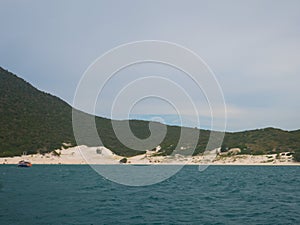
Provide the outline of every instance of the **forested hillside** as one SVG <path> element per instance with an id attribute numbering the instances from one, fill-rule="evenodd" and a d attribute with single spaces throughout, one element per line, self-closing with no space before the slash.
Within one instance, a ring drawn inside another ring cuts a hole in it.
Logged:
<path id="1" fill-rule="evenodd" d="M 52 95 L 40 91 L 27 82 L 4 69 L 0 67 L 0 156 L 7 156 L 20 155 L 25 151 L 29 154 L 39 152 L 48 152 L 61 147 L 63 143 L 70 143 L 76 145 L 72 127 L 72 107 L 60 99 Z M 292 151 L 300 152 L 300 130 L 294 131 L 285 131 L 273 128 L 266 128 L 255 130 L 231 133 L 226 133 L 222 148 L 223 151 L 236 147 L 241 148 L 243 154 L 252 154 L 275 153 L 286 151 Z M 105 146 L 117 154 L 125 156 L 131 156 L 144 153 L 145 149 L 138 151 L 127 148 L 117 139 L 111 125 L 111 120 L 99 117 L 96 117 L 97 130 Z M 177 126 L 167 126 L 167 135 L 161 144 L 162 150 L 160 154 L 166 155 L 172 153 L 176 146 L 180 135 L 181 128 Z M 135 135 L 140 138 L 145 138 L 149 136 L 150 132 L 148 127 L 149 123 L 145 121 L 131 120 L 130 125 L 132 130 Z M 201 130 L 198 143 L 194 154 L 199 154 L 205 150 L 210 132 L 206 130 Z M 194 128 L 182 128 L 188 131 L 195 131 Z M 120 124 L 125 121 L 119 121 Z"/>

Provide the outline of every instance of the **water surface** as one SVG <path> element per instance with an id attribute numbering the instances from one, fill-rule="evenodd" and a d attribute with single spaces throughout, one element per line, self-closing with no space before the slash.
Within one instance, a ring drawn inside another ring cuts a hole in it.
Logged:
<path id="1" fill-rule="evenodd" d="M 87 165 L 35 165 L 31 168 L 18 168 L 12 165 L 0 165 L 0 225 L 11 224 L 300 224 L 300 167 L 296 166 L 212 166 L 200 173 L 197 166 L 187 166 L 174 176 L 159 184 L 142 187 L 129 187 L 114 183 L 101 177 Z"/>

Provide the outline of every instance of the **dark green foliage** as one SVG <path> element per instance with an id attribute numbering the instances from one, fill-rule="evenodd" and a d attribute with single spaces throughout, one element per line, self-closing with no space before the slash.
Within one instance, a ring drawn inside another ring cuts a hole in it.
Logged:
<path id="1" fill-rule="evenodd" d="M 68 104 L 56 97 L 38 90 L 22 79 L 0 67 L 0 156 L 8 156 L 21 155 L 25 150 L 29 155 L 38 152 L 42 153 L 49 152 L 55 149 L 60 148 L 63 142 L 76 145 L 72 125 L 72 108 Z M 300 145 L 300 130 L 290 132 L 272 128 L 232 133 L 226 133 L 222 148 L 222 152 L 237 147 L 241 149 L 241 154 L 252 154 L 275 153 L 286 151 L 295 151 Z M 112 150 L 115 153 L 127 157 L 145 153 L 145 149 L 152 149 L 157 146 L 145 146 L 141 149 L 133 150 L 123 145 L 116 136 L 112 127 L 111 120 L 99 117 L 95 117 L 98 133 L 104 146 Z M 157 155 L 169 155 L 175 150 L 181 134 L 182 129 L 191 134 L 198 130 L 194 128 L 181 128 L 177 126 L 167 126 L 167 132 L 166 136 L 160 145 L 162 148 Z M 150 136 L 149 122 L 143 121 L 133 120 L 129 122 L 131 130 L 137 138 L 145 139 Z M 200 130 L 198 143 L 193 154 L 194 155 L 204 152 L 211 132 L 207 130 Z M 293 156 L 297 161 L 299 151 Z M 121 124 L 127 121 L 116 121 L 117 123 Z M 93 143 L 86 143 L 86 145 L 93 145 Z M 84 114 L 85 116 L 90 117 L 91 115 Z M 158 124 L 158 128 L 164 125 Z"/>
<path id="2" fill-rule="evenodd" d="M 126 163 L 127 162 L 127 158 L 123 158 L 118 162 L 122 163 Z"/>
<path id="3" fill-rule="evenodd" d="M 293 159 L 298 162 L 300 162 L 300 149 L 299 149 L 296 151 L 295 152 L 293 155 Z"/>
<path id="4" fill-rule="evenodd" d="M 29 154 L 39 152 L 47 152 L 56 148 L 59 148 L 63 142 L 67 142 L 75 144 L 74 138 L 72 132 L 71 112 L 72 108 L 67 104 L 58 98 L 49 94 L 47 94 L 38 90 L 25 81 L 9 72 L 1 68 L 0 69 L 0 156 L 21 155 L 24 150 Z"/>
<path id="5" fill-rule="evenodd" d="M 278 129 L 272 128 L 266 128 L 262 129 L 232 133 L 226 133 L 223 144 L 223 148 L 232 148 L 237 147 L 241 149 L 241 154 L 270 154 L 274 153 L 290 151 L 294 151 L 300 143 L 300 138 L 299 134 L 300 134 L 299 130 L 297 131 L 286 131 Z"/>

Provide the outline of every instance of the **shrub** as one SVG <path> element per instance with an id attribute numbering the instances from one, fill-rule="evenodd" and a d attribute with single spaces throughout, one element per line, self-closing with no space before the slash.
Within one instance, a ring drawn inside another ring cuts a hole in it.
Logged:
<path id="1" fill-rule="evenodd" d="M 300 162 L 300 151 L 298 151 L 293 154 L 293 159 L 298 162 Z"/>
<path id="2" fill-rule="evenodd" d="M 127 162 L 127 158 L 123 158 L 118 162 L 122 163 L 126 163 Z"/>

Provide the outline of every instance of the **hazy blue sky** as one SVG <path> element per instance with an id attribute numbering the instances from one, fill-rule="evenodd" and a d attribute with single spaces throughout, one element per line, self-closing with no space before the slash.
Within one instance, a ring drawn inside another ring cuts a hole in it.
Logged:
<path id="1" fill-rule="evenodd" d="M 228 131 L 240 130 L 272 126 L 290 130 L 300 128 L 300 25 L 300 1 L 268 1 L 264 0 L 238 1 L 52 1 L 24 1 L 0 0 L 0 65 L 20 76 L 42 90 L 58 96 L 72 105 L 74 93 L 79 80 L 89 65 L 98 57 L 112 48 L 124 43 L 141 40 L 162 40 L 178 43 L 196 52 L 210 67 L 214 72 L 223 90 L 228 110 Z M 160 113 L 173 114 L 157 100 L 149 104 L 165 110 L 149 112 L 155 114 Z M 117 81 L 108 88 L 116 91 L 122 83 Z M 140 66 L 134 76 L 143 72 Z M 133 72 L 129 70 L 126 75 L 131 76 Z M 107 93 L 107 101 L 111 101 Z M 179 74 L 177 81 L 181 79 Z"/>

